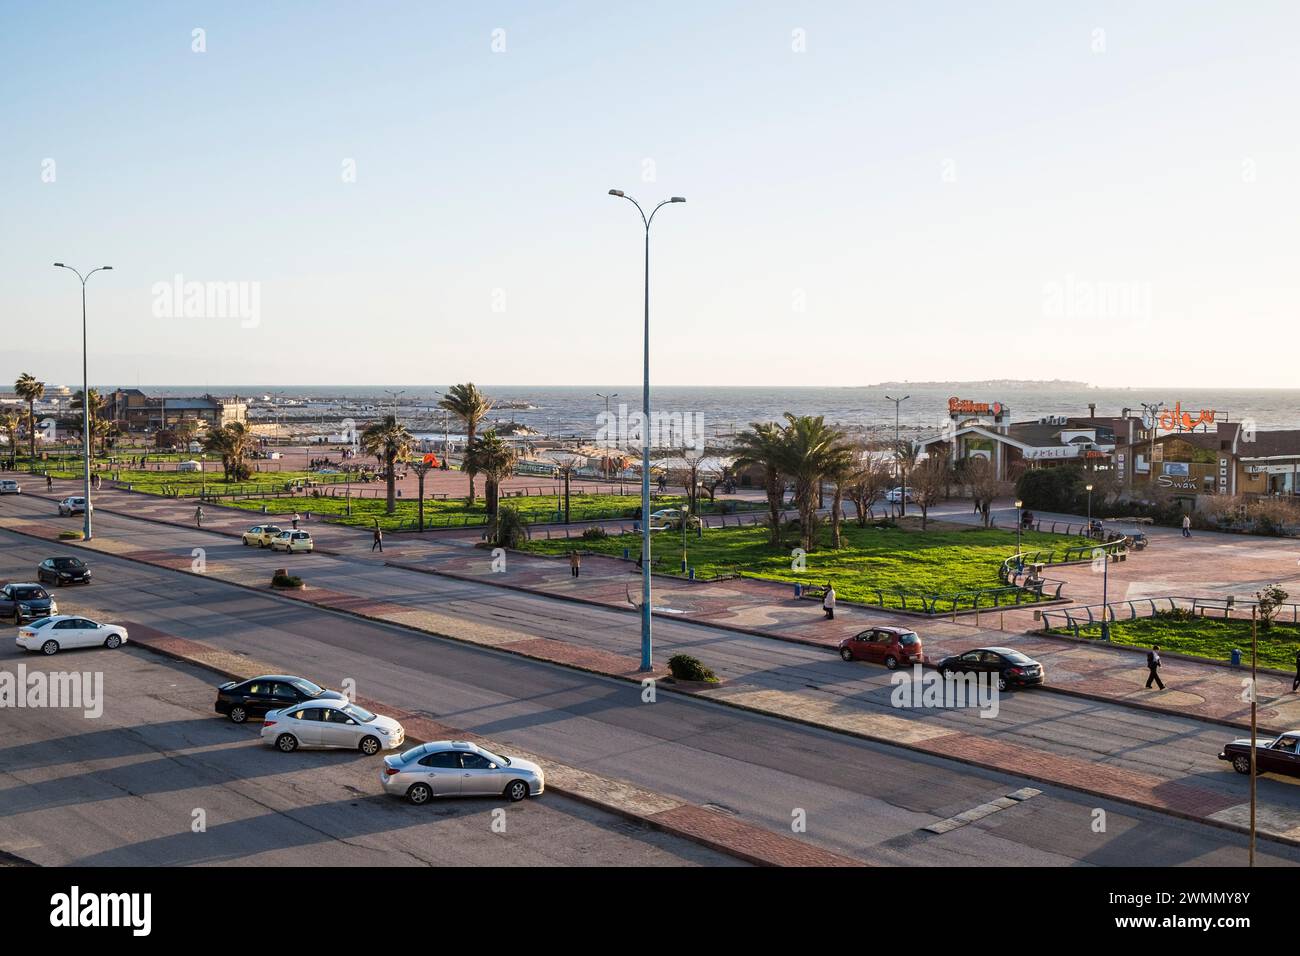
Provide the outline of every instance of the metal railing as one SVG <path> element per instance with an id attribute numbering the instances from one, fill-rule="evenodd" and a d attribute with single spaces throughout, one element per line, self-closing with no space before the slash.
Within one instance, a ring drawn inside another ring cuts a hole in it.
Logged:
<path id="1" fill-rule="evenodd" d="M 1026 573 L 1025 569 L 1032 565 L 1041 564 L 1049 566 L 1096 560 L 1098 550 L 1107 554 L 1108 558 L 1115 558 L 1128 553 L 1130 542 L 1128 535 L 1118 534 L 1103 542 L 1094 542 L 1084 545 L 1067 546 L 1063 548 L 1039 549 L 1022 551 L 1003 560 L 999 573 L 1000 579 L 1007 584 L 1014 584 Z"/>
<path id="2" fill-rule="evenodd" d="M 1083 636 L 1080 632 L 1099 627 L 1104 620 L 1110 622 L 1138 620 L 1181 611 L 1195 617 L 1212 617 L 1223 620 L 1250 620 L 1251 609 L 1258 606 L 1258 602 L 1250 599 L 1238 600 L 1233 596 L 1222 595 L 1209 597 L 1161 596 L 1128 599 L 1100 604 L 1067 607 L 1042 613 L 1042 631 L 1068 631 L 1075 637 Z M 1288 619 L 1294 623 L 1300 623 L 1300 604 L 1289 603 L 1278 606 L 1278 612 L 1273 620 L 1279 623 Z"/>

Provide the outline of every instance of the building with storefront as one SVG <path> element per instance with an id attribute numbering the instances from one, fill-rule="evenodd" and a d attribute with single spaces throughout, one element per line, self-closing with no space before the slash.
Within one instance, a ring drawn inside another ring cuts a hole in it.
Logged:
<path id="1" fill-rule="evenodd" d="M 116 389 L 106 397 L 106 418 L 115 422 L 124 431 L 136 433 L 149 433 L 176 427 L 186 421 L 196 422 L 202 427 L 220 427 L 235 421 L 247 421 L 247 403 L 239 399 L 218 399 L 209 394 L 198 397 L 166 397 L 148 396 L 138 388 Z"/>

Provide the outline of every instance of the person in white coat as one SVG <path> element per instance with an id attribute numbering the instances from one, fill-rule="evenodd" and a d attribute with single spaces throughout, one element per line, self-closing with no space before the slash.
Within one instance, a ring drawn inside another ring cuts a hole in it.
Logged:
<path id="1" fill-rule="evenodd" d="M 825 612 L 826 619 L 833 621 L 836 601 L 836 597 L 835 590 L 829 582 L 826 586 L 823 601 L 823 608 Z"/>

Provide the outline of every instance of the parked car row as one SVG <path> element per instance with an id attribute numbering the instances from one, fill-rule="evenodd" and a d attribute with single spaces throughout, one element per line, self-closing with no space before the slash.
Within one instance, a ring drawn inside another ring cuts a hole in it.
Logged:
<path id="1" fill-rule="evenodd" d="M 289 553 L 314 551 L 314 542 L 309 532 L 297 529 L 282 529 L 274 525 L 259 525 L 251 528 L 240 537 L 244 546 L 255 546 Z"/>
<path id="2" fill-rule="evenodd" d="M 1045 682 L 1045 671 L 1041 664 L 1016 650 L 1004 647 L 989 647 L 975 649 L 943 658 L 936 666 L 942 674 L 990 674 L 1001 692 L 1014 687 L 1025 687 L 1039 685 Z M 862 660 L 882 664 L 891 671 L 903 666 L 930 664 L 929 658 L 925 655 L 921 639 L 912 629 L 896 626 L 875 626 L 841 641 L 839 645 L 840 656 L 846 661 Z"/>
<path id="3" fill-rule="evenodd" d="M 237 724 L 262 716 L 261 740 L 285 754 L 304 749 L 354 749 L 367 756 L 398 750 L 405 741 L 405 729 L 396 719 L 372 713 L 347 699 L 346 695 L 295 675 L 265 675 L 243 681 L 231 681 L 218 686 L 215 710 Z M 470 742 L 445 740 L 422 744 L 385 758 L 379 781 L 385 793 L 404 797 L 417 806 L 435 797 L 502 794 L 513 802 L 544 793 L 544 771 L 534 762 L 496 754 Z"/>

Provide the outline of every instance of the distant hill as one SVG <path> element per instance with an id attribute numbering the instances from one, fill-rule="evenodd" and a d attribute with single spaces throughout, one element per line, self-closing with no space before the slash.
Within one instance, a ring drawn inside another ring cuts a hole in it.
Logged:
<path id="1" fill-rule="evenodd" d="M 1074 389 L 1088 389 L 1092 387 L 1089 383 L 1078 381 L 1056 379 L 1048 380 L 1029 380 L 997 379 L 991 380 L 946 381 L 911 381 L 901 382 L 895 381 L 878 383 L 861 387 L 870 388 L 905 388 L 909 387 L 924 388 L 1006 389 L 1056 387 Z"/>

